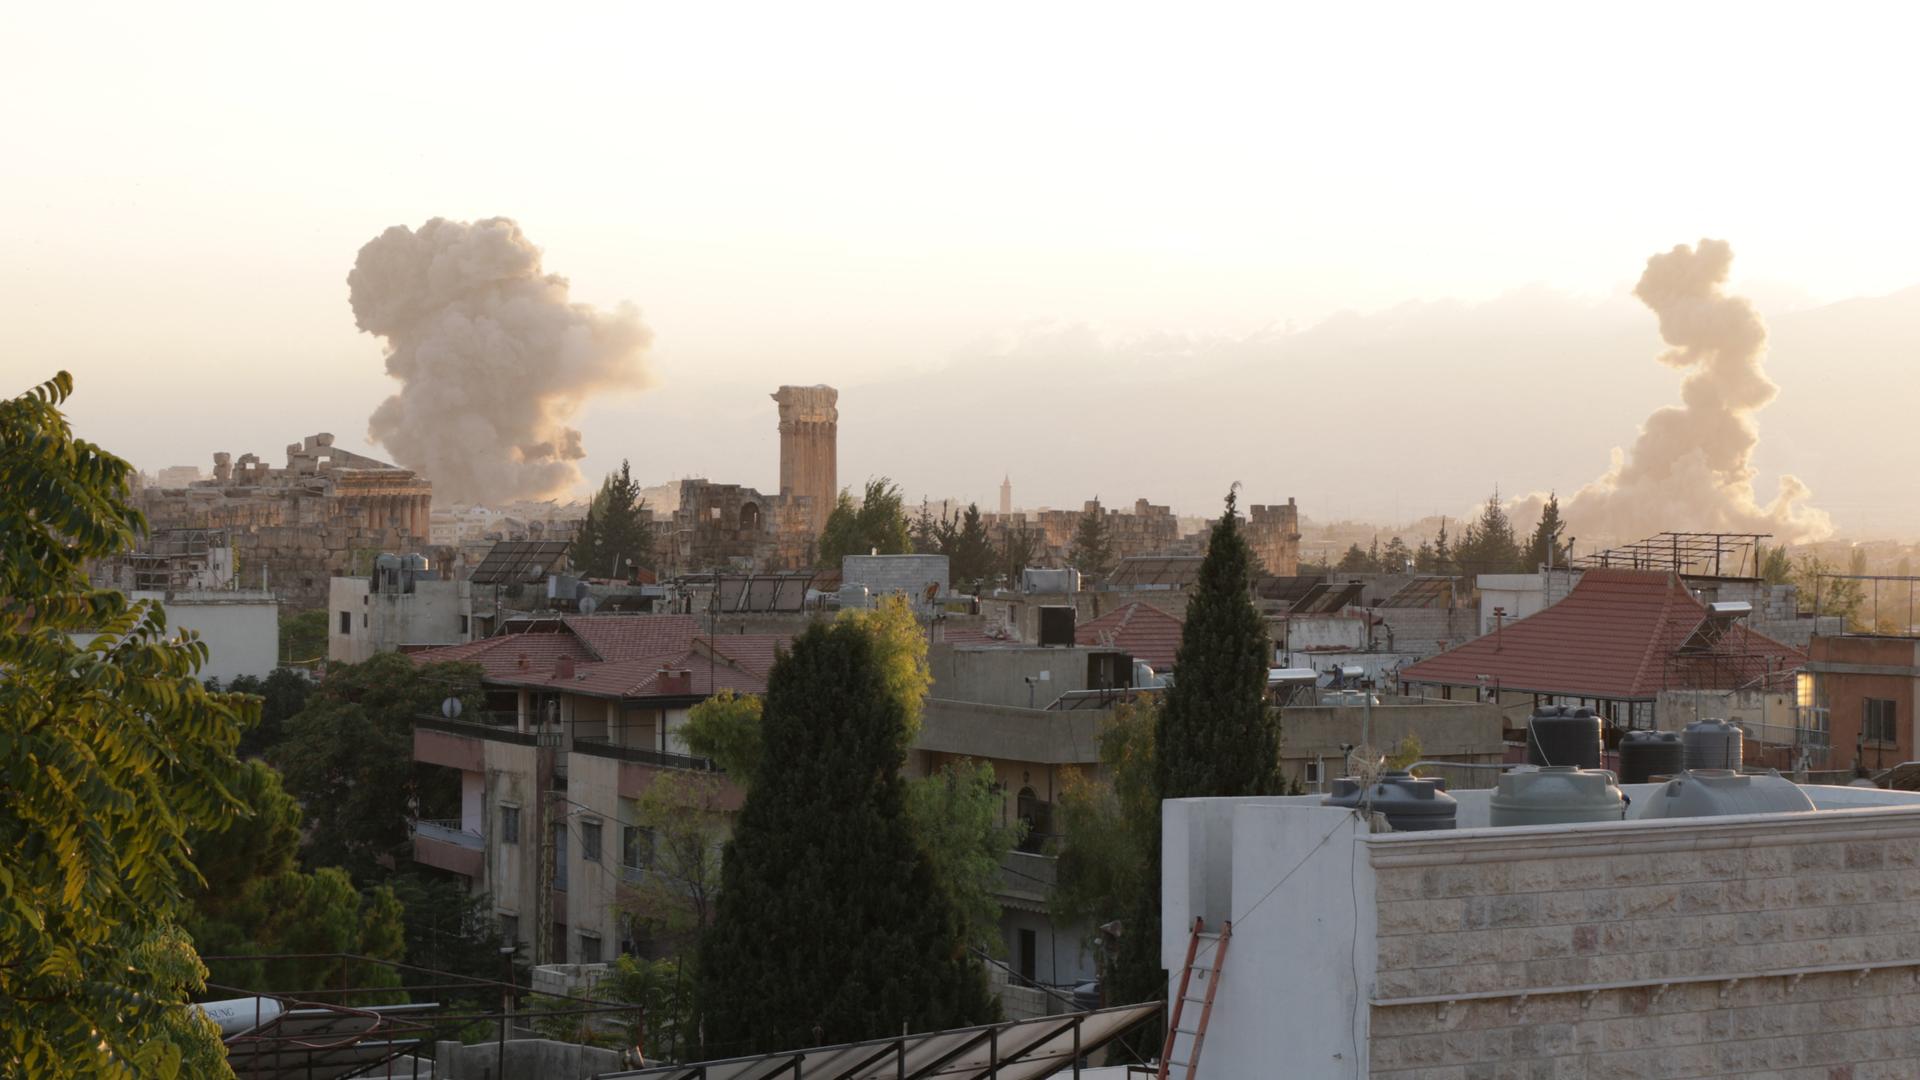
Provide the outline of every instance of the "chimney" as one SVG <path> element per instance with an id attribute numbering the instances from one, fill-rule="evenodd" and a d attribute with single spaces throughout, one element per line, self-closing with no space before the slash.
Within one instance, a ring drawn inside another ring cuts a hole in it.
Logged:
<path id="1" fill-rule="evenodd" d="M 656 681 L 656 692 L 662 696 L 684 696 L 693 694 L 692 670 L 663 667 L 658 670 Z"/>
<path id="2" fill-rule="evenodd" d="M 553 676 L 554 680 L 570 680 L 574 678 L 575 672 L 575 658 L 562 656 L 554 661 Z"/>

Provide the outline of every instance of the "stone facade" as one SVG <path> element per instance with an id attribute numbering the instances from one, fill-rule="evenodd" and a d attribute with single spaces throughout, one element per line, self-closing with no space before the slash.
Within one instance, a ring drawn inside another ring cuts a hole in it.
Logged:
<path id="1" fill-rule="evenodd" d="M 1497 836 L 1411 847 L 1376 844 L 1379 960 L 1370 1040 L 1372 1076 L 1399 1080 L 1518 1076 L 1732 1076 L 1852 1077 L 1920 1075 L 1920 997 L 1913 982 L 1920 951 L 1910 912 L 1920 893 L 1920 822 L 1909 813 L 1876 821 L 1849 814 L 1781 821 L 1683 821 L 1626 846 L 1609 830 L 1547 837 L 1517 850 Z M 1405 999 L 1530 988 L 1536 996 L 1460 1001 L 1450 1010 Z"/>
<path id="2" fill-rule="evenodd" d="M 817 384 L 809 387 L 783 386 L 772 397 L 779 405 L 780 455 L 780 494 L 784 499 L 807 498 L 806 517 L 808 531 L 815 537 L 821 533 L 837 499 L 837 389 Z"/>
<path id="3" fill-rule="evenodd" d="M 152 529 L 226 529 L 236 557 L 235 576 L 246 585 L 258 585 L 264 568 L 267 587 L 280 596 L 285 606 L 297 610 L 325 607 L 330 577 L 355 573 L 372 554 L 421 550 L 430 543 L 431 483 L 413 472 L 333 447 L 333 435 L 321 433 L 287 447 L 287 466 L 272 468 L 253 454 L 214 454 L 214 478 L 177 489 L 150 488 L 140 492 L 140 504 Z"/>
<path id="4" fill-rule="evenodd" d="M 799 570 L 811 565 L 815 534 L 810 524 L 811 499 L 772 498 L 752 488 L 696 479 L 681 481 L 678 508 L 672 515 L 662 553 L 671 567 L 682 572 L 729 570 L 756 572 Z"/>
<path id="5" fill-rule="evenodd" d="M 1298 573 L 1300 532 L 1297 506 L 1291 496 L 1286 504 L 1250 505 L 1245 535 L 1266 573 L 1271 576 L 1293 576 Z"/>

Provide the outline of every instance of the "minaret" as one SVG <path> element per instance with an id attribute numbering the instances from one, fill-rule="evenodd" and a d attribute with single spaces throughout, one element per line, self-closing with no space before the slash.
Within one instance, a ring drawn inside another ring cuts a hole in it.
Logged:
<path id="1" fill-rule="evenodd" d="M 1012 489 L 1009 474 L 1003 478 L 1000 488 L 999 515 L 1004 519 L 1011 516 L 1012 510 Z"/>

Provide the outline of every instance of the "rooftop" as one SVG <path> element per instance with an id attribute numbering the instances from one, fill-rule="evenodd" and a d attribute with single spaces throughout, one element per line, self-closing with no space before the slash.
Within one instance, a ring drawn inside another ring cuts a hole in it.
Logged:
<path id="1" fill-rule="evenodd" d="M 1690 593 L 1679 577 L 1669 572 L 1597 569 L 1587 571 L 1565 600 L 1461 646 L 1400 670 L 1402 683 L 1470 686 L 1493 684 L 1503 689 L 1620 700 L 1654 699 L 1662 689 L 1695 688 L 1736 689 L 1803 666 L 1805 654 L 1713 612 Z"/>
<path id="2" fill-rule="evenodd" d="M 1075 627 L 1075 640 L 1079 645 L 1111 647 L 1122 651 L 1160 671 L 1171 670 L 1179 647 L 1184 626 L 1183 620 L 1156 607 L 1135 601 Z"/>

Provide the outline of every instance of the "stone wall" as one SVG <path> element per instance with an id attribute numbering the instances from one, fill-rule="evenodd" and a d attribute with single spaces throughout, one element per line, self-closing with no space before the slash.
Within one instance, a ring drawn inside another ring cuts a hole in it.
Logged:
<path id="1" fill-rule="evenodd" d="M 823 385 L 811 386 L 782 386 L 772 397 L 778 404 L 780 438 L 780 494 L 785 498 L 807 498 L 807 529 L 814 536 L 820 535 L 837 498 L 837 389 Z"/>
<path id="2" fill-rule="evenodd" d="M 1245 535 L 1266 573 L 1273 576 L 1292 576 L 1297 574 L 1300 536 L 1297 507 L 1293 498 L 1284 504 L 1250 506 Z"/>
<path id="3" fill-rule="evenodd" d="M 399 553 L 426 550 L 430 537 L 431 483 L 413 473 L 331 447 L 332 436 L 320 434 L 288 447 L 289 463 L 285 469 L 269 468 L 253 454 L 242 455 L 237 465 L 227 453 L 215 454 L 215 478 L 180 489 L 143 489 L 139 501 L 152 529 L 226 529 L 235 557 L 235 577 L 244 585 L 260 588 L 265 570 L 265 586 L 279 595 L 286 609 L 299 610 L 325 607 L 330 578 L 362 572 L 361 563 L 381 552 Z"/>
<path id="4" fill-rule="evenodd" d="M 1367 845 L 1377 880 L 1378 967 L 1370 1013 L 1370 1076 L 1395 1080 L 1466 1080 L 1471 1077 L 1588 1076 L 1863 1078 L 1920 1075 L 1920 1005 L 1912 965 L 1920 961 L 1920 936 L 1911 915 L 1920 894 L 1920 815 L 1896 810 L 1835 812 L 1791 819 L 1750 817 L 1649 822 L 1630 827 L 1508 830 L 1415 842 L 1377 837 Z M 1495 995 L 1445 1003 L 1450 995 Z"/>

